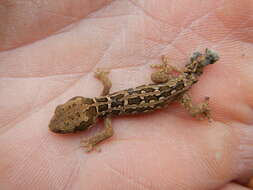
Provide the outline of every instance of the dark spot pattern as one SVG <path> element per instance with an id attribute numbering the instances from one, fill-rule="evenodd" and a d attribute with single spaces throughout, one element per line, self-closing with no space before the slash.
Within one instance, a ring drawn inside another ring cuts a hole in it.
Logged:
<path id="1" fill-rule="evenodd" d="M 124 106 L 124 101 L 116 101 L 118 100 L 114 101 L 111 103 L 111 107 L 113 108 L 121 106 Z"/>
<path id="2" fill-rule="evenodd" d="M 94 99 L 98 102 L 108 102 L 108 99 L 106 97 L 102 97 L 102 98 L 99 97 Z"/>
<path id="3" fill-rule="evenodd" d="M 125 113 L 129 114 L 133 113 L 136 109 L 130 108 L 126 109 L 125 108 Z"/>
<path id="4" fill-rule="evenodd" d="M 170 90 L 170 87 L 168 86 L 161 86 L 160 88 L 159 86 L 159 91 L 165 91 Z"/>
<path id="5" fill-rule="evenodd" d="M 92 125 L 93 123 L 94 125 L 94 120 L 95 120 L 97 116 L 96 117 L 97 113 L 96 108 L 95 106 L 91 106 L 91 107 L 83 113 L 89 118 L 88 121 L 82 121 L 78 127 L 77 125 L 74 129 L 74 132 L 79 131 L 85 130 L 86 129 Z"/>
<path id="6" fill-rule="evenodd" d="M 115 115 L 119 115 L 121 111 L 119 110 L 112 110 L 112 114 Z"/>
<path id="7" fill-rule="evenodd" d="M 131 105 L 136 104 L 134 105 L 138 104 L 136 105 L 141 104 L 139 103 L 143 100 L 139 97 L 135 97 L 133 98 L 129 98 L 128 101 L 128 105 Z"/>
<path id="8" fill-rule="evenodd" d="M 82 100 L 84 104 L 92 105 L 94 102 L 95 101 L 91 98 L 83 98 L 83 100 Z"/>
<path id="9" fill-rule="evenodd" d="M 111 100 L 115 100 L 120 99 L 124 97 L 124 94 L 119 94 L 117 95 L 113 96 L 115 95 L 110 96 Z"/>
<path id="10" fill-rule="evenodd" d="M 92 118 L 93 115 L 94 117 L 97 113 L 96 107 L 95 106 L 91 106 L 87 111 L 89 118 Z"/>
<path id="11" fill-rule="evenodd" d="M 83 121 L 82 121 L 79 126 L 76 126 L 74 132 L 81 131 L 87 129 L 89 126 L 88 127 L 87 122 Z"/>
<path id="12" fill-rule="evenodd" d="M 101 112 L 109 110 L 108 109 L 108 105 L 107 104 L 103 104 L 98 106 L 98 111 Z"/>
<path id="13" fill-rule="evenodd" d="M 156 90 L 152 88 L 146 88 L 144 89 L 143 89 L 146 93 L 153 92 Z"/>
<path id="14" fill-rule="evenodd" d="M 185 86 L 183 82 L 180 83 L 175 86 L 176 87 L 171 90 L 174 90 L 179 91 L 185 88 Z"/>
<path id="15" fill-rule="evenodd" d="M 154 109 L 151 107 L 146 106 L 148 107 L 140 107 L 136 108 L 136 110 L 139 114 L 140 113 L 148 111 L 152 111 Z"/>
<path id="16" fill-rule="evenodd" d="M 146 96 L 144 97 L 145 103 L 148 103 L 152 100 L 157 101 L 158 99 L 158 97 L 154 96 Z"/>
<path id="17" fill-rule="evenodd" d="M 170 91 L 165 91 L 161 93 L 159 99 L 161 97 L 165 97 L 166 98 L 170 96 L 171 95 Z"/>
<path id="18" fill-rule="evenodd" d="M 138 90 L 132 88 L 128 88 L 130 89 L 127 89 L 127 91 L 129 95 L 140 94 L 141 92 L 142 91 L 138 89 Z"/>

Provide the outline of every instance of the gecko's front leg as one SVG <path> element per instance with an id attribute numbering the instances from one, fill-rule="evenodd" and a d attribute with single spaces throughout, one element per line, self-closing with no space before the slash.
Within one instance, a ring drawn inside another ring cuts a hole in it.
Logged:
<path id="1" fill-rule="evenodd" d="M 105 96 L 105 95 L 109 94 L 109 92 L 111 88 L 112 84 L 109 78 L 108 77 L 109 72 L 108 71 L 104 71 L 100 69 L 97 69 L 94 74 L 95 78 L 96 78 L 102 82 L 103 86 L 103 90 L 101 94 L 101 96 Z"/>
<path id="2" fill-rule="evenodd" d="M 90 137 L 85 138 L 81 140 L 81 147 L 84 147 L 86 151 L 87 152 L 88 152 L 92 151 L 97 144 L 106 139 L 112 136 L 114 132 L 112 126 L 111 122 L 111 118 L 110 117 L 106 117 L 104 120 L 104 129 L 103 129 L 92 136 Z"/>
<path id="3" fill-rule="evenodd" d="M 86 152 L 88 152 L 92 151 L 97 144 L 106 139 L 112 136 L 114 132 L 112 126 L 111 122 L 111 118 L 108 116 L 104 118 L 104 129 L 103 129 L 92 136 L 87 138 L 85 138 L 82 140 L 81 141 L 81 146 L 85 148 L 86 150 Z M 108 77 L 109 72 L 104 71 L 99 69 L 95 73 L 95 77 L 101 81 L 103 85 L 103 90 L 101 94 L 103 96 L 109 94 L 110 89 L 112 85 L 110 80 Z"/>

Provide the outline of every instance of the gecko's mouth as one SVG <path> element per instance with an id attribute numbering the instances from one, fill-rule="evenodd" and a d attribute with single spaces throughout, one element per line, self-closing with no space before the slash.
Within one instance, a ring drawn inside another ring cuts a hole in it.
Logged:
<path id="1" fill-rule="evenodd" d="M 64 134 L 72 132 L 71 130 L 72 130 L 71 128 L 67 128 L 66 126 L 61 127 L 60 122 L 53 118 L 50 122 L 49 127 L 50 131 L 55 132 L 53 133 Z"/>
<path id="2" fill-rule="evenodd" d="M 60 128 L 52 127 L 54 125 L 49 125 L 50 132 L 51 131 L 55 133 L 62 134 L 68 133 L 67 132 L 67 131 L 59 129 Z"/>
<path id="3" fill-rule="evenodd" d="M 62 134 L 64 134 L 69 133 L 65 130 L 62 130 L 58 128 L 53 128 L 49 126 L 50 130 L 55 133 Z"/>
<path id="4" fill-rule="evenodd" d="M 80 125 L 73 127 L 69 127 L 71 126 L 67 123 L 64 123 L 64 125 L 61 124 L 64 122 L 59 122 L 58 120 L 52 119 L 49 125 L 49 128 L 52 132 L 60 134 L 64 134 L 73 133 L 77 132 L 82 131 L 88 128 L 88 126 L 90 126 L 89 124 L 87 127 L 86 122 L 81 122 Z"/>

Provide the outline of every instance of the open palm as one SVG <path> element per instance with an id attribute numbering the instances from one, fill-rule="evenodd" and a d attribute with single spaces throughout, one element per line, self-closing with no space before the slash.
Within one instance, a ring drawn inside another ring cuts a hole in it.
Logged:
<path id="1" fill-rule="evenodd" d="M 241 187 L 230 181 L 236 180 L 244 184 L 252 174 L 253 154 L 252 148 L 253 130 L 252 124 L 253 116 L 253 63 L 252 50 L 253 5 L 251 0 L 209 1 L 192 1 L 186 0 L 174 1 L 162 0 L 158 2 L 154 0 L 146 1 L 105 0 L 95 1 L 90 0 L 76 1 L 61 0 L 44 4 L 40 1 L 20 4 L 17 0 L 11 5 L 5 2 L 1 3 L 10 14 L 1 17 L 1 23 L 6 23 L 1 27 L 0 62 L 0 120 L 1 124 L 0 145 L 0 189 L 97 189 L 108 189 L 197 190 L 230 190 Z M 109 76 L 112 82 L 111 92 L 150 83 L 151 64 L 160 63 L 161 54 L 169 57 L 171 64 L 180 68 L 184 66 L 192 52 L 197 50 L 203 52 L 206 47 L 213 49 L 219 53 L 220 59 L 217 63 L 206 68 L 198 83 L 190 90 L 195 102 L 202 101 L 204 97 L 209 96 L 213 122 L 200 121 L 190 117 L 184 109 L 177 104 L 172 104 L 168 108 L 148 114 L 135 116 L 113 118 L 114 136 L 99 145 L 103 151 L 87 153 L 80 147 L 80 139 L 91 134 L 103 126 L 101 121 L 93 129 L 71 135 L 59 135 L 48 131 L 48 124 L 57 105 L 65 102 L 74 96 L 94 97 L 100 94 L 103 85 L 92 76 L 96 68 L 104 68 L 111 71 Z"/>

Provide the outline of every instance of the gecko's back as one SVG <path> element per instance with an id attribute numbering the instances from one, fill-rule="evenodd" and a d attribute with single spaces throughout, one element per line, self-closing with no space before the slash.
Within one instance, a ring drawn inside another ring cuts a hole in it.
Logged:
<path id="1" fill-rule="evenodd" d="M 185 83 L 183 77 L 179 78 L 175 78 L 170 80 L 166 83 L 158 84 L 152 84 L 139 86 L 135 88 L 131 88 L 113 93 L 106 96 L 102 96 L 100 97 L 94 98 L 98 112 L 99 117 L 103 117 L 109 114 L 113 116 L 118 115 L 125 115 L 143 113 L 150 112 L 156 109 L 162 108 L 174 100 L 182 93 L 188 90 L 195 81 L 193 81 L 190 83 Z"/>

